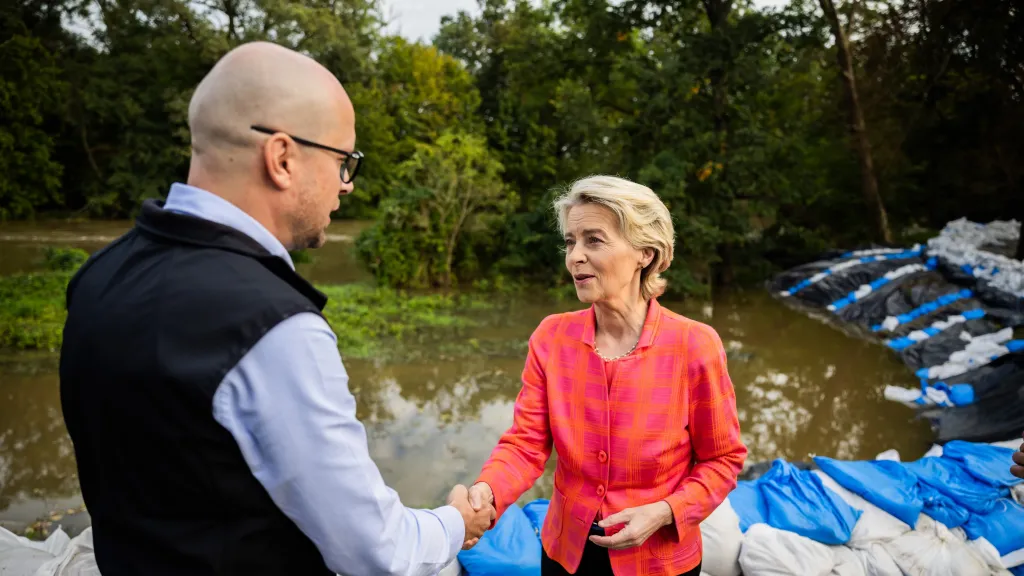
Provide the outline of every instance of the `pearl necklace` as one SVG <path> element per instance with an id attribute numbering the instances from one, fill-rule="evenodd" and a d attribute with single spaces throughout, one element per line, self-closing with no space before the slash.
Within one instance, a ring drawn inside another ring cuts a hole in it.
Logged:
<path id="1" fill-rule="evenodd" d="M 602 354 L 596 344 L 596 341 L 595 344 L 594 351 L 599 357 L 606 361 L 611 361 L 620 359 L 629 355 L 635 350 L 639 343 L 639 338 L 630 349 L 626 352 L 618 356 L 612 357 L 607 357 Z"/>

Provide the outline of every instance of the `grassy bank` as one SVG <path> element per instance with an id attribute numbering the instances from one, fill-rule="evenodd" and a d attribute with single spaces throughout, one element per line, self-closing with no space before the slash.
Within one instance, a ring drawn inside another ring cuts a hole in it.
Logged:
<path id="1" fill-rule="evenodd" d="M 317 286 L 330 298 L 324 314 L 338 338 L 340 352 L 347 358 L 386 358 L 395 352 L 394 344 L 398 342 L 421 342 L 425 340 L 449 338 L 460 329 L 474 325 L 472 315 L 493 308 L 492 299 L 482 294 L 412 294 L 397 290 L 360 284 Z M 47 271 L 0 277 L 0 349 L 59 351 L 66 313 L 64 302 L 66 286 L 74 272 L 87 255 L 79 250 L 55 249 L 47 253 Z"/>

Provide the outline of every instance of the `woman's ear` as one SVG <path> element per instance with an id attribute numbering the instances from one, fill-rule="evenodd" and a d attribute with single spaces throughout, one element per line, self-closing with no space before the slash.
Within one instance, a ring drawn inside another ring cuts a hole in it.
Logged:
<path id="1" fill-rule="evenodd" d="M 647 247 L 642 249 L 642 255 L 640 263 L 642 268 L 646 268 L 650 265 L 654 258 L 655 252 L 653 248 Z"/>

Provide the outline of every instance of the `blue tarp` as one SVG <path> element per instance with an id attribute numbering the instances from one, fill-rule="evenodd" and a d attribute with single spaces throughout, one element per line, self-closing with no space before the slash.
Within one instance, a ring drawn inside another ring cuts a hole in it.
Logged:
<path id="1" fill-rule="evenodd" d="M 1009 488 L 1024 481 L 1012 475 L 1009 470 L 1009 466 L 1014 450 L 990 445 L 955 440 L 947 443 L 944 448 L 943 457 L 959 461 L 967 472 L 979 480 L 990 485 L 1003 488 Z"/>
<path id="2" fill-rule="evenodd" d="M 841 486 L 862 497 L 866 500 L 912 527 L 916 525 L 917 520 L 924 507 L 924 502 L 918 488 L 917 478 L 897 462 L 887 461 L 866 461 L 846 462 L 824 457 L 815 457 L 814 462 Z"/>
<path id="3" fill-rule="evenodd" d="M 828 545 L 837 545 L 846 543 L 861 513 L 847 504 L 836 494 L 825 487 L 817 476 L 809 471 L 801 470 L 778 458 L 770 470 L 755 482 L 766 507 L 768 524 L 776 528 L 790 531 Z"/>
<path id="4" fill-rule="evenodd" d="M 739 481 L 736 488 L 729 494 L 728 498 L 731 505 L 739 518 L 741 531 L 745 533 L 752 525 L 759 523 L 768 523 L 768 515 L 767 508 L 755 481 Z"/>
<path id="5" fill-rule="evenodd" d="M 470 576 L 538 576 L 540 572 L 541 548 L 540 538 L 535 532 L 534 526 L 527 514 L 517 504 L 512 504 L 503 514 L 493 529 L 486 532 L 472 549 L 459 552 L 457 559 Z M 532 512 L 538 512 L 537 507 Z"/>
<path id="6" fill-rule="evenodd" d="M 528 518 L 539 536 L 545 518 L 549 507 L 550 501 L 547 499 L 537 499 L 523 507 L 523 512 Z"/>
<path id="7" fill-rule="evenodd" d="M 922 483 L 948 496 L 972 513 L 983 514 L 991 511 L 997 499 L 1006 495 L 1004 491 L 980 481 L 965 470 L 957 460 L 941 457 L 926 457 L 917 461 L 906 463 L 905 467 Z"/>
<path id="8" fill-rule="evenodd" d="M 1012 500 L 1004 498 L 997 501 L 993 507 L 993 511 L 984 515 L 972 515 L 963 527 L 969 539 L 985 538 L 999 551 L 1000 555 L 1005 555 L 1016 550 L 1024 548 L 1024 508 Z"/>

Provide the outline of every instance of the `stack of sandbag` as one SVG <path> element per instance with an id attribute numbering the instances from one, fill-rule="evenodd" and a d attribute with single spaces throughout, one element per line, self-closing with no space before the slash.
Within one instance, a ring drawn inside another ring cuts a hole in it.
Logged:
<path id="1" fill-rule="evenodd" d="M 91 526 L 72 539 L 59 528 L 43 542 L 33 541 L 16 535 L 0 527 L 0 575 L 7 576 L 100 576 L 93 549 Z"/>
<path id="2" fill-rule="evenodd" d="M 774 461 L 770 469 L 754 481 L 741 481 L 723 504 L 701 526 L 704 543 L 704 572 L 709 576 L 805 575 L 872 576 L 950 576 L 1024 573 L 1024 507 L 1014 499 L 1024 495 L 1023 482 L 1009 474 L 1011 447 L 952 441 L 944 447 L 936 447 L 917 462 L 902 463 L 895 452 L 879 460 L 851 462 L 815 457 L 816 470 L 803 469 L 781 460 Z"/>

